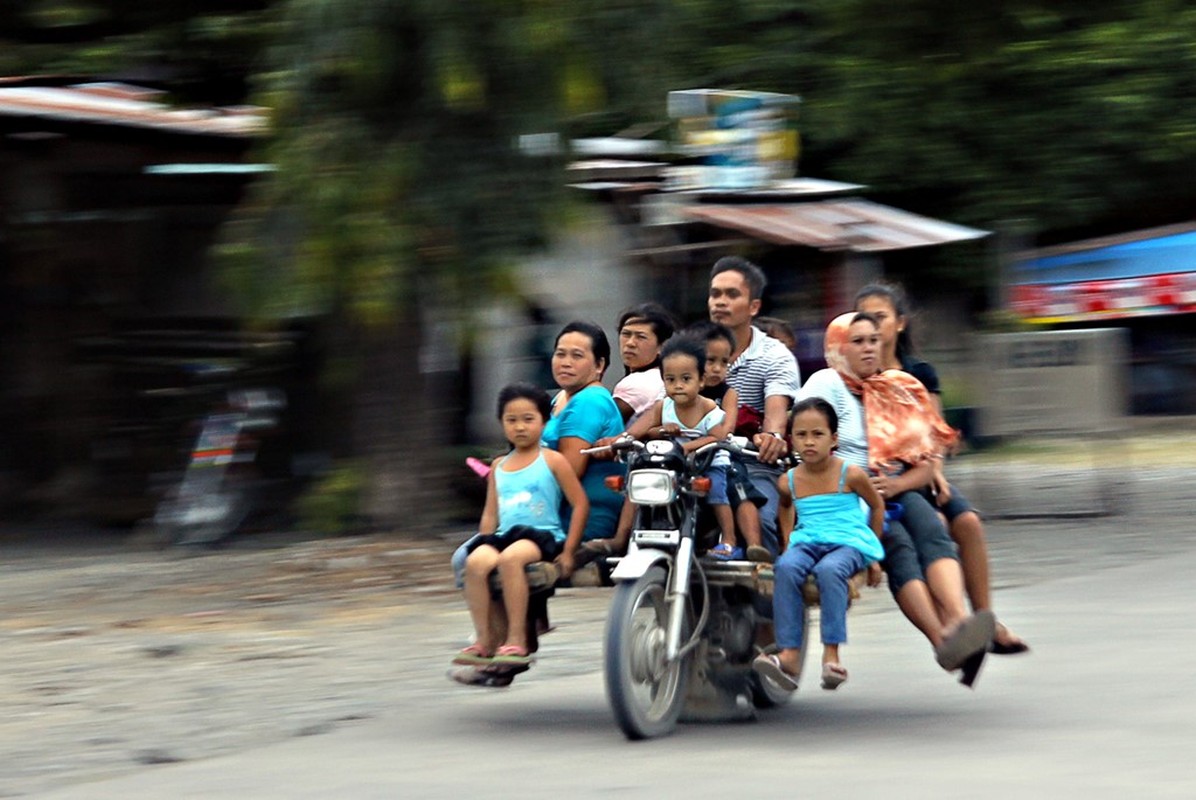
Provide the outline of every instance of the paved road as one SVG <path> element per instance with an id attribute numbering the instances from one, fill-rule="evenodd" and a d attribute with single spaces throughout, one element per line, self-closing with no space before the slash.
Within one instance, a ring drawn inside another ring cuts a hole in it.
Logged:
<path id="1" fill-rule="evenodd" d="M 71 786 L 41 795 L 48 798 L 252 797 L 256 798 L 528 797 L 680 796 L 700 798 L 782 793 L 805 796 L 964 797 L 1191 797 L 1196 790 L 1196 771 L 1189 756 L 1196 705 L 1182 667 L 1196 652 L 1189 633 L 1190 576 L 1196 568 L 1196 548 L 1172 557 L 1002 592 L 1003 606 L 1032 632 L 1038 645 L 1033 656 L 988 664 L 975 693 L 954 685 L 932 667 L 926 648 L 904 632 L 890 612 L 853 617 L 852 682 L 835 694 L 802 690 L 793 704 L 765 715 L 757 724 L 685 726 L 670 739 L 636 744 L 624 742 L 609 721 L 598 674 L 537 676 L 506 691 L 404 692 L 380 718 L 329 733 L 217 758 Z M 1153 588 L 1145 598 L 1137 589 L 1145 584 Z"/>
<path id="2" fill-rule="evenodd" d="M 495 796 L 669 792 L 678 780 L 696 797 L 791 790 L 811 796 L 874 789 L 888 796 L 1052 796 L 1068 791 L 1094 796 L 1192 797 L 1196 773 L 1186 753 L 1196 707 L 1183 674 L 1196 649 L 1187 615 L 1196 598 L 1189 576 L 1196 565 L 1195 493 L 1190 466 L 1160 469 L 1124 488 L 1126 515 L 1091 519 L 995 520 L 990 528 L 1000 613 L 1036 646 L 1032 656 L 990 660 L 975 693 L 958 687 L 933 666 L 927 648 L 900 618 L 885 592 L 866 593 L 849 620 L 854 643 L 845 651 L 853 680 L 837 694 L 803 690 L 796 702 L 749 725 L 686 725 L 671 739 L 633 745 L 621 740 L 602 698 L 599 632 L 609 594 L 601 589 L 568 590 L 552 602 L 558 630 L 545 639 L 541 662 L 510 690 L 489 692 L 458 688 L 444 680 L 445 661 L 468 637 L 467 615 L 445 581 L 445 548 L 412 548 L 387 539 L 325 541 L 191 558 L 134 549 L 97 549 L 84 553 L 18 552 L 2 566 L 0 689 L 0 796 L 79 797 L 442 797 L 474 792 L 493 775 Z M 541 765 L 529 785 L 527 764 Z"/>

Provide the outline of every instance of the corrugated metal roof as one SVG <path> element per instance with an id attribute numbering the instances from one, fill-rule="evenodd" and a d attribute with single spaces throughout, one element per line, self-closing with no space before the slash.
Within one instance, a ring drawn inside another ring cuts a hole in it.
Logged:
<path id="1" fill-rule="evenodd" d="M 0 85 L 0 116 L 15 116 L 154 129 L 189 134 L 247 137 L 262 134 L 267 128 L 266 110 L 255 107 L 179 109 L 157 101 L 161 93 L 137 87 L 110 83 L 96 83 L 60 87 L 54 86 Z"/>
<path id="2" fill-rule="evenodd" d="M 949 223 L 858 198 L 783 204 L 689 205 L 681 209 L 683 216 L 719 227 L 737 230 L 778 245 L 801 245 L 828 251 L 877 252 L 943 244 L 982 238 L 990 232 Z"/>
<path id="3" fill-rule="evenodd" d="M 1180 223 L 1105 236 L 1020 252 L 1013 255 L 1014 261 L 1028 261 L 1047 258 L 1152 240 L 1161 239 L 1178 235 L 1196 232 L 1196 222 Z"/>

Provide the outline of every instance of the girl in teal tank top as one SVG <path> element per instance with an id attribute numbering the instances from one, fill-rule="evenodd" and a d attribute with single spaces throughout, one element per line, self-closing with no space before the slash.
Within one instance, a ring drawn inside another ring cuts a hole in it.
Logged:
<path id="1" fill-rule="evenodd" d="M 479 524 L 479 535 L 468 543 L 464 571 L 464 592 L 476 633 L 476 640 L 453 658 L 454 664 L 484 667 L 492 664 L 525 665 L 531 662 L 527 633 L 528 586 L 524 567 L 538 561 L 555 559 L 564 578 L 571 574 L 590 506 L 578 476 L 563 455 L 540 445 L 543 431 L 550 414 L 550 401 L 544 389 L 528 384 L 511 384 L 499 392 L 498 415 L 512 449 L 508 455 L 495 462 L 488 476 L 487 498 Z M 489 577 L 496 569 L 502 576 L 502 599 L 496 602 L 490 592 Z M 494 621 L 500 611 L 506 611 L 506 640 L 496 641 Z M 573 508 L 567 531 L 562 529 L 560 511 L 562 495 Z"/>
<path id="2" fill-rule="evenodd" d="M 776 562 L 773 607 L 778 653 L 761 655 L 753 663 L 753 668 L 779 685 L 795 690 L 801 669 L 805 614 L 802 587 L 813 572 L 820 594 L 820 630 L 823 647 L 821 682 L 823 689 L 835 689 L 847 679 L 847 672 L 840 662 L 839 647 L 846 642 L 846 617 L 852 576 L 867 567 L 869 585 L 879 584 L 885 505 L 864 470 L 832 455 L 837 442 L 837 415 L 829 402 L 813 396 L 798 403 L 791 418 L 789 434 L 793 451 L 801 458 L 801 463 L 778 479 L 779 506 L 778 520 L 783 542 L 788 535 L 788 546 Z"/>

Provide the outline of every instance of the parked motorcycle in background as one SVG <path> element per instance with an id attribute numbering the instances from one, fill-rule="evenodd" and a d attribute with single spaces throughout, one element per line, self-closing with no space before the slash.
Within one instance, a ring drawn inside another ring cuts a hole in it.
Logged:
<path id="1" fill-rule="evenodd" d="M 711 443 L 689 454 L 673 441 L 620 439 L 608 446 L 628 467 L 627 475 L 607 478 L 610 487 L 624 492 L 636 509 L 628 555 L 610 561 L 616 565 L 610 577 L 617 583 L 603 641 L 606 691 L 616 722 L 629 739 L 643 739 L 669 734 L 680 720 L 711 721 L 751 718 L 756 710 L 785 703 L 791 694 L 751 670 L 750 663 L 758 653 L 774 647 L 771 624 L 772 565 L 743 561 L 720 561 L 704 556 L 718 541 L 718 527 L 703 521 L 699 500 L 709 489 L 709 478 L 702 477 L 719 448 L 754 459 L 756 453 L 733 441 Z"/>
<path id="2" fill-rule="evenodd" d="M 255 466 L 263 435 L 279 427 L 281 414 L 286 406 L 286 395 L 278 389 L 259 388 L 228 391 L 226 404 L 203 417 L 186 466 L 178 483 L 165 493 L 154 514 L 153 524 L 161 542 L 176 545 L 215 545 L 237 532 L 257 503 L 263 483 Z"/>

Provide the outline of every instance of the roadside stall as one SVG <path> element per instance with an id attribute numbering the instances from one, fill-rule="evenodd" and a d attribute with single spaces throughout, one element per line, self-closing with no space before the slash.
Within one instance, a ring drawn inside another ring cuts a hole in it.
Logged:
<path id="1" fill-rule="evenodd" d="M 1196 223 L 1186 223 L 1071 243 L 1018 254 L 1012 262 L 1009 284 L 1009 310 L 1020 319 L 1041 329 L 1072 329 L 1115 326 L 1128 330 L 1130 339 L 1129 362 L 1132 412 L 1139 414 L 1196 414 L 1196 291 Z"/>

